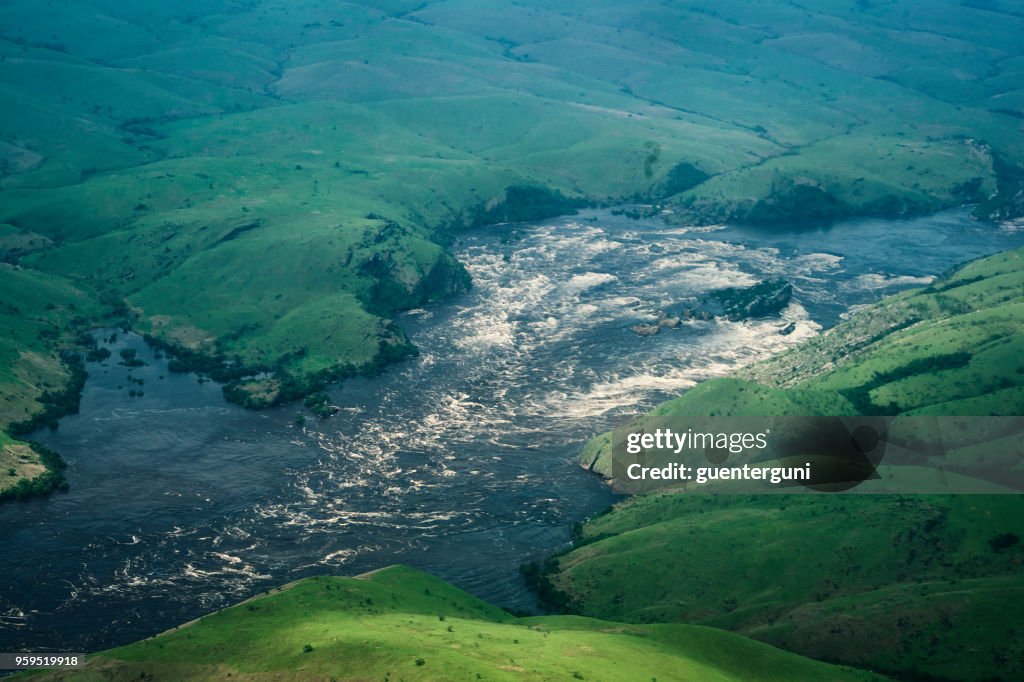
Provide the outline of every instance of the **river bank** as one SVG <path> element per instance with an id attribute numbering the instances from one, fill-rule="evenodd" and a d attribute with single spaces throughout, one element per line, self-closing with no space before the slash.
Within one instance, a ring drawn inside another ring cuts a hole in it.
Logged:
<path id="1" fill-rule="evenodd" d="M 59 429 L 32 434 L 66 459 L 69 494 L 0 507 L 0 539 L 13 558 L 0 569 L 1 614 L 22 614 L 22 626 L 0 628 L 0 641 L 8 649 L 50 647 L 93 650 L 137 639 L 275 586 L 312 574 L 361 572 L 399 561 L 426 570 L 498 605 L 524 610 L 536 605 L 517 572 L 522 561 L 541 560 L 567 543 L 572 525 L 606 508 L 614 498 L 601 481 L 578 468 L 575 459 L 581 442 L 707 378 L 721 375 L 816 335 L 855 306 L 923 281 L 968 256 L 1019 243 L 1023 235 L 973 222 L 962 212 L 897 223 L 877 221 L 769 235 L 744 228 L 684 229 L 588 210 L 576 216 L 529 225 L 510 225 L 464 235 L 452 246 L 476 285 L 451 301 L 404 313 L 399 319 L 422 352 L 374 378 L 353 378 L 327 392 L 336 416 L 297 423 L 298 406 L 279 406 L 253 412 L 225 402 L 220 384 L 175 372 L 140 337 L 125 333 L 105 345 L 111 358 L 91 363 L 79 414 L 62 418 Z M 629 328 L 694 295 L 777 277 L 793 282 L 793 299 L 778 317 L 732 322 L 691 320 L 654 337 L 638 338 Z M 141 366 L 120 365 L 123 350 L 134 350 Z"/>

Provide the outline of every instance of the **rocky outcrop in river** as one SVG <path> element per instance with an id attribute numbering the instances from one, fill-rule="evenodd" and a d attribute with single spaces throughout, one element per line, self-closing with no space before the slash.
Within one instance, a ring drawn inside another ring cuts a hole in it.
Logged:
<path id="1" fill-rule="evenodd" d="M 691 307 L 682 308 L 677 316 L 663 311 L 657 320 L 651 323 L 638 323 L 630 329 L 639 336 L 652 336 L 660 333 L 662 329 L 678 327 L 683 320 L 710 320 L 716 317 L 725 317 L 734 322 L 750 318 L 771 316 L 780 313 L 790 302 L 792 295 L 792 285 L 784 279 L 768 279 L 749 287 L 737 287 L 721 289 L 711 292 Z M 787 334 L 793 331 L 792 324 L 780 330 L 780 334 Z"/>
<path id="2" fill-rule="evenodd" d="M 750 287 L 738 288 L 728 288 L 713 292 L 710 296 L 722 305 L 724 315 L 731 320 L 736 321 L 754 317 L 763 317 L 779 313 L 787 306 L 792 296 L 792 285 L 784 279 L 772 279 L 762 281 Z"/>

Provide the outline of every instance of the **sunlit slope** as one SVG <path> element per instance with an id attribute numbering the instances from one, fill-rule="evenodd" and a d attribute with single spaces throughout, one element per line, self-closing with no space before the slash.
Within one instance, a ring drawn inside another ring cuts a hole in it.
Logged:
<path id="1" fill-rule="evenodd" d="M 827 333 L 795 349 L 742 371 L 742 377 L 783 388 L 798 386 L 806 389 L 838 392 L 855 402 L 862 411 L 890 414 L 971 415 L 1024 415 L 1024 250 L 1016 249 L 967 263 L 928 286 L 889 297 Z"/>
<path id="2" fill-rule="evenodd" d="M 259 369 L 265 378 L 243 384 L 231 395 L 254 404 L 284 400 L 353 371 L 371 371 L 411 350 L 391 314 L 465 289 L 467 277 L 442 249 L 454 232 L 467 226 L 568 212 L 576 201 L 644 200 L 663 204 L 678 221 L 821 222 L 849 214 L 899 215 L 985 200 L 985 213 L 1007 219 L 1024 209 L 1020 93 L 1024 87 L 1023 17 L 1013 3 L 814 2 L 508 2 L 467 0 L 363 2 L 142 3 L 17 1 L 0 6 L 0 221 L 49 241 L 19 263 L 46 273 L 77 279 L 130 306 L 131 325 L 183 350 L 192 365 L 230 380 Z"/>
<path id="3" fill-rule="evenodd" d="M 576 548 L 546 565 L 549 597 L 576 613 L 631 622 L 691 622 L 724 627 L 808 656 L 891 672 L 908 678 L 974 680 L 1020 678 L 1023 651 L 1012 613 L 1024 597 L 1021 573 L 1024 502 L 1019 495 L 897 496 L 879 494 L 732 496 L 660 494 L 632 498 L 582 526 Z M 846 322 L 775 357 L 741 370 L 736 377 L 705 382 L 653 411 L 651 415 L 853 415 L 858 413 L 924 415 L 1018 415 L 1024 413 L 1024 251 L 1015 250 L 967 263 L 926 287 L 895 295 L 857 312 Z M 581 456 L 581 464 L 607 475 L 611 469 L 608 434 L 593 439 Z M 980 490 L 1020 476 L 1019 443 L 1009 443 L 1005 466 L 988 472 L 989 480 L 973 482 Z M 882 473 L 907 483 L 933 474 L 914 466 Z M 953 470 L 966 452 L 949 452 L 947 464 Z M 886 480 L 862 484 L 884 490 Z M 640 572 L 649 579 L 632 580 Z"/>
<path id="4" fill-rule="evenodd" d="M 702 627 L 677 625 L 635 626 L 577 617 L 543 617 L 518 619 L 431 576 L 403 567 L 392 567 L 358 578 L 323 577 L 305 580 L 150 639 L 92 656 L 83 672 L 42 674 L 31 679 L 118 680 L 158 679 L 167 680 L 277 679 L 534 680 L 569 679 L 600 680 L 870 680 L 878 677 L 862 672 L 812 661 L 733 634 Z"/>

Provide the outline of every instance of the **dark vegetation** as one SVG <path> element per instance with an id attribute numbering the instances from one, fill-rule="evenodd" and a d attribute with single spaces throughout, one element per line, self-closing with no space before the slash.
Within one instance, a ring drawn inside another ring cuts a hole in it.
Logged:
<path id="1" fill-rule="evenodd" d="M 904 365 L 890 370 L 873 372 L 870 381 L 855 387 L 843 389 L 838 391 L 851 402 L 861 415 L 894 415 L 902 411 L 897 403 L 878 404 L 872 400 L 871 393 L 879 387 L 911 377 L 923 375 L 936 375 L 945 370 L 964 368 L 970 363 L 972 356 L 969 351 L 958 351 L 953 353 L 941 354 L 918 358 Z"/>
<path id="2" fill-rule="evenodd" d="M 753 286 L 740 288 L 727 288 L 712 292 L 711 297 L 721 304 L 724 314 L 732 320 L 739 320 L 755 317 L 762 317 L 779 313 L 787 306 L 792 296 L 792 286 L 788 281 L 781 279 L 770 279 L 759 282 Z"/>
<path id="3" fill-rule="evenodd" d="M 558 189 L 553 190 L 542 186 L 524 185 L 509 186 L 502 196 L 478 207 L 474 210 L 469 221 L 469 226 L 478 227 L 500 223 L 510 223 L 540 220 L 574 213 L 589 202 L 578 198 L 567 198 Z"/>
<path id="4" fill-rule="evenodd" d="M 996 175 L 998 192 L 990 198 L 984 198 L 974 211 L 974 215 L 982 219 L 995 221 L 1008 220 L 1024 215 L 1024 166 L 1007 158 L 1002 153 L 994 152 L 993 157 L 993 167 Z"/>
<path id="5" fill-rule="evenodd" d="M 666 199 L 677 195 L 699 185 L 711 177 L 708 173 L 687 162 L 679 162 L 670 169 L 662 182 L 656 189 L 655 199 Z"/>
<path id="6" fill-rule="evenodd" d="M 578 604 L 570 594 L 558 588 L 551 577 L 559 572 L 558 555 L 554 555 L 542 562 L 530 562 L 520 565 L 520 573 L 526 585 L 538 598 L 543 607 L 550 613 L 579 614 L 582 610 L 582 605 Z"/>
<path id="7" fill-rule="evenodd" d="M 756 225 L 783 225 L 797 223 L 813 224 L 830 223 L 853 214 L 858 211 L 822 187 L 809 185 L 789 183 L 782 187 L 773 188 L 772 193 L 760 200 L 744 215 L 735 216 L 739 221 Z M 895 206 L 880 207 L 870 212 L 885 215 L 900 215 L 901 211 Z"/>

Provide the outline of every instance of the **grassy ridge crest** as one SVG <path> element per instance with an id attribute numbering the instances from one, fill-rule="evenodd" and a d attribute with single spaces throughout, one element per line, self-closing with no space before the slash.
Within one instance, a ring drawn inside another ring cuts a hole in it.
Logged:
<path id="1" fill-rule="evenodd" d="M 143 641 L 90 656 L 84 670 L 29 675 L 36 680 L 240 679 L 245 680 L 289 679 L 528 680 L 694 680 L 868 680 L 881 678 L 864 672 L 817 662 L 720 630 L 686 625 L 629 625 L 573 616 L 514 617 L 436 578 L 406 567 L 394 566 L 355 578 L 321 577 L 302 580 Z"/>

